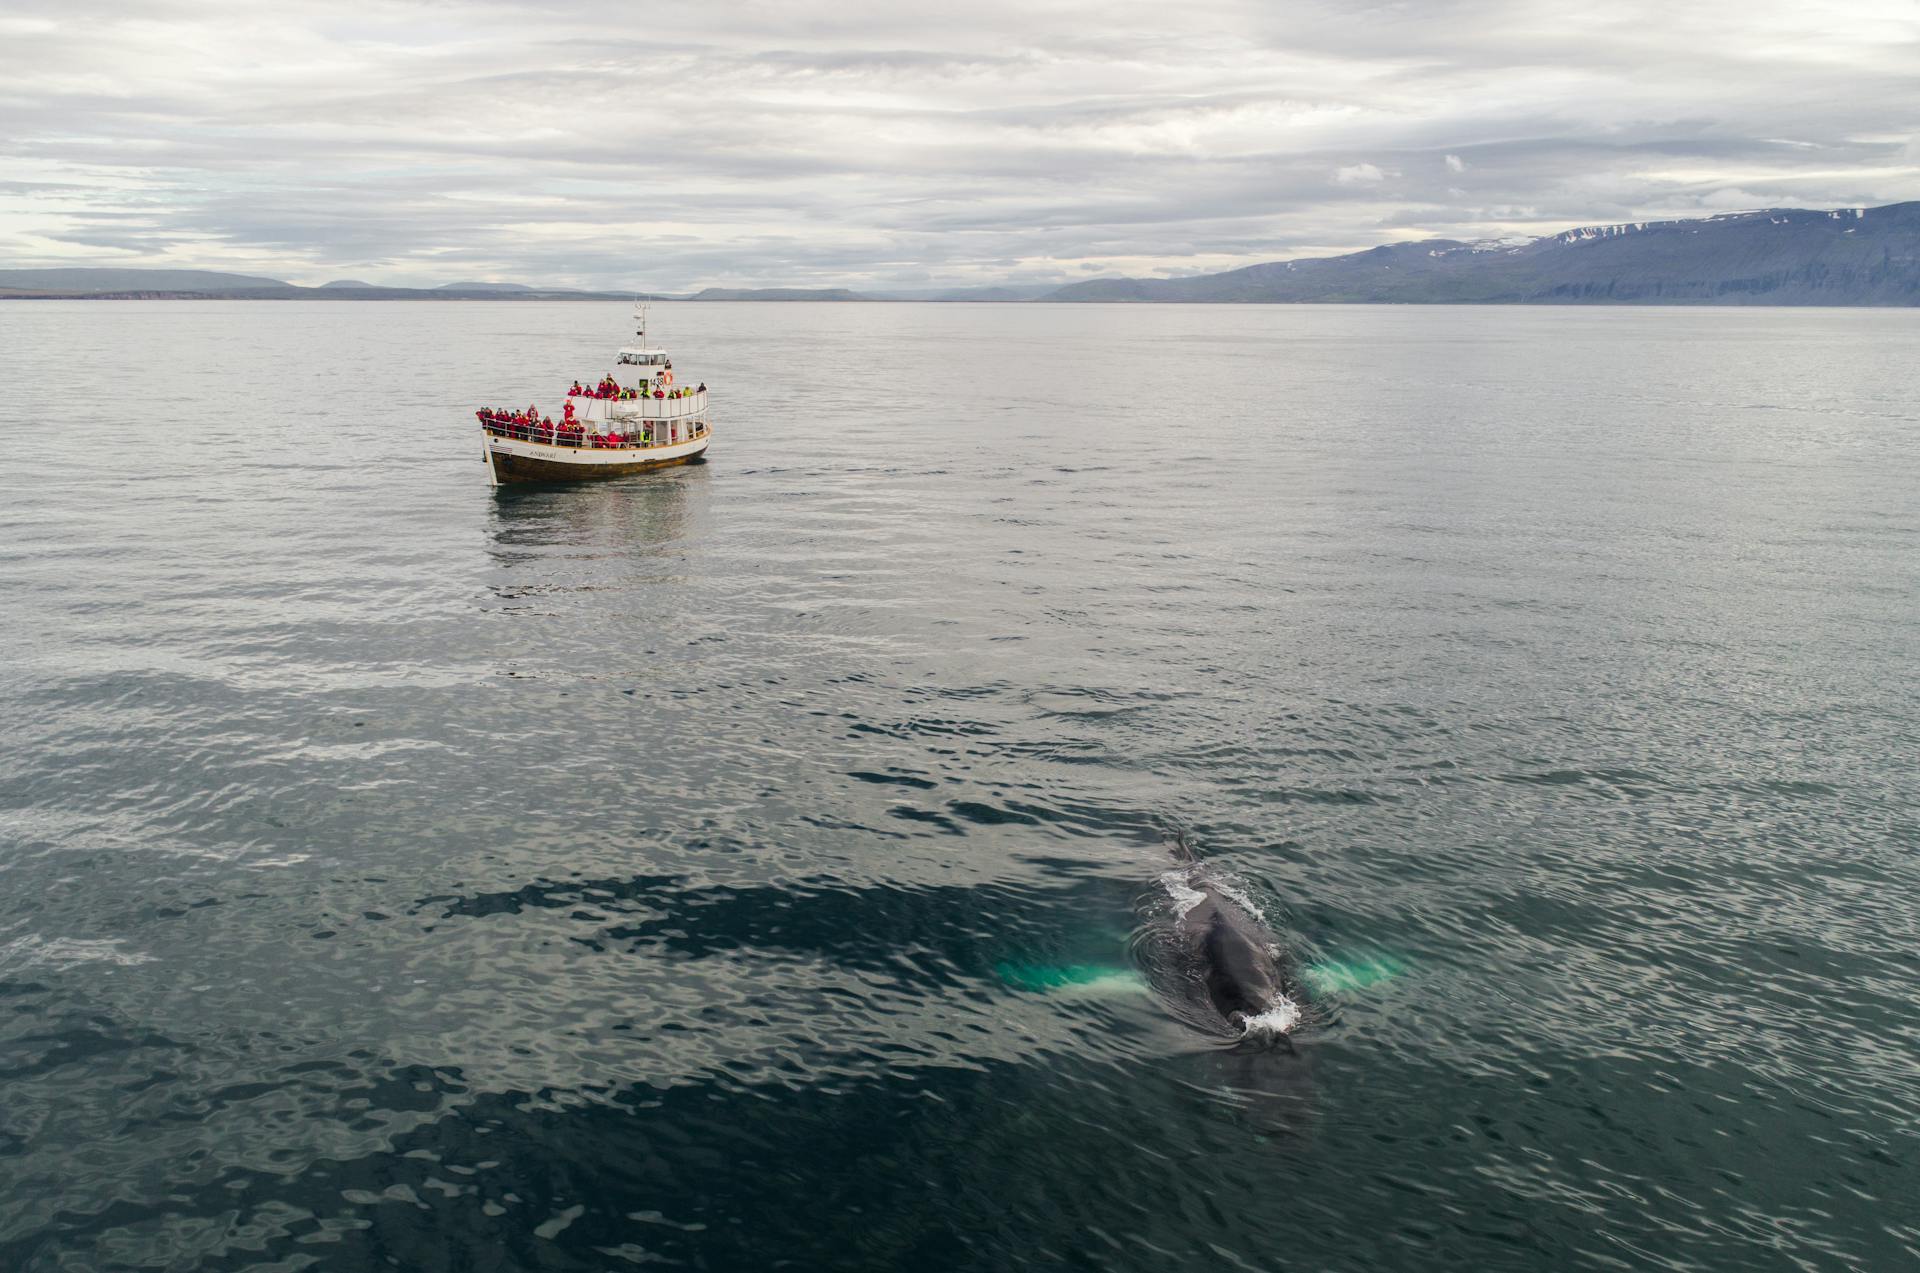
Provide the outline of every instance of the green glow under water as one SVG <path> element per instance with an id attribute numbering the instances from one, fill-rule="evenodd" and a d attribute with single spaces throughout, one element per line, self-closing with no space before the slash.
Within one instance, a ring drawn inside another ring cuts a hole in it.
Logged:
<path id="1" fill-rule="evenodd" d="M 1319 962 L 1302 969 L 1302 977 L 1315 995 L 1327 995 L 1365 990 L 1398 976 L 1405 971 L 1405 963 L 1389 956 L 1376 956 L 1371 958 Z"/>
<path id="2" fill-rule="evenodd" d="M 1131 968 L 1094 964 L 1053 965 L 1001 962 L 995 966 L 995 974 L 1007 985 L 1017 990 L 1042 992 L 1070 988 L 1089 988 L 1103 990 L 1133 990 L 1145 988 L 1145 981 Z"/>
<path id="3" fill-rule="evenodd" d="M 1044 992 L 1069 989 L 1136 990 L 1147 988 L 1144 978 L 1133 968 L 1096 963 L 1046 964 L 1003 961 L 995 965 L 994 972 L 1004 984 L 1019 991 Z M 1301 976 L 1312 995 L 1325 996 L 1364 991 L 1401 975 L 1406 969 L 1405 962 L 1391 956 L 1376 955 L 1346 959 L 1321 961 L 1301 969 Z"/>

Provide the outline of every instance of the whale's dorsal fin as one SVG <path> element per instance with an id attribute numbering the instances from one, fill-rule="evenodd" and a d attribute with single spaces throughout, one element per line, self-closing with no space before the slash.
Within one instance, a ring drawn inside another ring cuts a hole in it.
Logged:
<path id="1" fill-rule="evenodd" d="M 1199 861 L 1184 828 L 1174 828 L 1168 835 L 1168 848 L 1174 858 L 1181 863 L 1193 863 Z"/>

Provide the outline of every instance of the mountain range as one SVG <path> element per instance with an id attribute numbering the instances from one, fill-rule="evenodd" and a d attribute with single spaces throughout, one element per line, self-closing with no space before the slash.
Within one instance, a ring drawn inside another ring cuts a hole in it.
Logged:
<path id="1" fill-rule="evenodd" d="M 1773 209 L 1697 219 L 1587 226 L 1544 237 L 1472 242 L 1428 239 L 1398 243 L 1340 256 L 1280 261 L 1191 277 L 1095 279 L 1059 287 L 1027 284 L 863 293 L 843 288 L 709 288 L 687 297 L 643 296 L 637 299 L 712 301 L 876 301 L 899 300 L 1059 302 L 1720 304 L 1874 306 L 1920 306 L 1920 201 L 1876 207 L 1829 210 Z M 458 282 L 435 288 L 386 288 L 345 279 L 311 289 L 264 277 L 203 271 L 69 268 L 0 271 L 0 297 L 521 300 L 627 300 L 630 292 L 588 292 L 490 282 Z"/>
<path id="2" fill-rule="evenodd" d="M 1687 220 L 1590 226 L 1540 238 L 1470 243 L 1448 240 L 1410 241 L 1337 257 L 1277 262 L 1189 278 L 1092 280 L 1059 288 L 1044 299 L 1059 301 L 1745 304 L 1778 305 L 1920 305 L 1920 201 L 1874 208 L 1830 210 L 1775 209 Z"/>
<path id="3" fill-rule="evenodd" d="M 776 288 L 744 289 L 716 288 L 705 289 L 685 299 L 696 301 L 853 301 L 875 299 L 844 288 L 820 289 Z"/>
<path id="4" fill-rule="evenodd" d="M 73 267 L 45 269 L 0 269 L 0 298 L 59 299 L 265 299 L 387 300 L 398 299 L 455 300 L 634 300 L 632 292 L 590 292 L 507 283 L 455 282 L 432 288 L 403 288 L 376 286 L 357 280 L 337 280 L 315 287 L 298 286 L 279 279 L 211 271 L 155 269 Z M 645 301 L 667 297 L 640 296 Z"/>

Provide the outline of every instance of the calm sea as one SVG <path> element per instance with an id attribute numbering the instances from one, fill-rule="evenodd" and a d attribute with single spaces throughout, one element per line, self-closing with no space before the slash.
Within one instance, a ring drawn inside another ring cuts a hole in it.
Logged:
<path id="1" fill-rule="evenodd" d="M 719 424 L 709 465 L 586 488 L 489 489 L 471 411 L 485 404 L 560 406 L 559 385 L 603 373 L 630 324 L 618 304 L 8 303 L 0 332 L 0 1267 L 14 1273 L 740 1269 L 1887 1270 L 1920 1257 L 1920 312 L 1725 310 L 661 304 L 652 324 L 684 377 L 711 384 Z M 1246 1050 L 1192 1027 L 1140 975 L 1178 834 L 1263 911 L 1308 999 L 1291 1047 Z"/>

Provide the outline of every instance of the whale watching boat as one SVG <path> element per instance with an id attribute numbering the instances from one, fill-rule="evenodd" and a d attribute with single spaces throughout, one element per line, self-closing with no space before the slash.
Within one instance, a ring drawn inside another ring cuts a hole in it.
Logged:
<path id="1" fill-rule="evenodd" d="M 645 306 L 636 308 L 636 341 L 617 350 L 616 369 L 591 386 L 575 381 L 567 393 L 560 421 L 530 406 L 524 410 L 486 408 L 476 412 L 484 434 L 483 455 L 493 484 L 574 481 L 616 477 L 702 460 L 711 438 L 707 386 L 678 386 L 670 357 L 647 340 Z"/>

